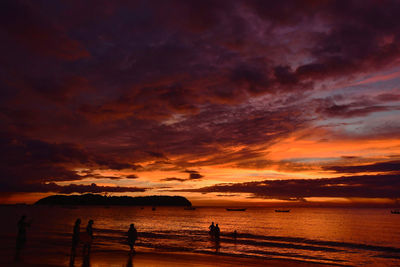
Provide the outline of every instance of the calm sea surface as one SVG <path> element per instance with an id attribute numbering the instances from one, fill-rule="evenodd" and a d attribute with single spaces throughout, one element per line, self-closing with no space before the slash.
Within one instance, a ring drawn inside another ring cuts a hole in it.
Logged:
<path id="1" fill-rule="evenodd" d="M 31 206 L 1 206 L 0 211 L 2 215 L 0 233 L 1 242 L 0 249 L 11 252 L 15 246 L 16 224 L 22 213 L 33 219 L 28 231 L 27 249 L 32 246 L 39 251 L 51 249 L 68 260 L 73 224 L 77 217 L 82 219 L 82 232 L 89 219 L 93 219 L 95 237 L 93 251 L 128 250 L 125 236 L 130 224 L 134 223 L 139 233 L 137 244 L 137 250 L 143 247 L 175 251 L 186 251 L 198 253 L 215 253 L 251 257 L 281 258 L 342 265 L 365 266 L 400 266 L 400 215 L 390 213 L 389 209 L 343 208 L 293 208 L 290 213 L 276 213 L 273 208 L 249 208 L 245 211 L 227 211 L 223 208 L 200 207 L 195 210 L 161 207 L 153 211 L 148 207 L 80 207 L 74 208 Z M 216 244 L 208 235 L 208 227 L 212 221 L 219 224 L 221 231 L 220 245 Z M 235 229 L 238 233 L 238 237 L 235 241 L 231 234 Z"/>

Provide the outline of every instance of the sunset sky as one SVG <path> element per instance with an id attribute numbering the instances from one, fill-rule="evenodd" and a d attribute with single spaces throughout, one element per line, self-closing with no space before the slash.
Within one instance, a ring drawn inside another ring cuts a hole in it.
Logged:
<path id="1" fill-rule="evenodd" d="M 0 3 L 0 30 L 1 46 L 0 63 L 0 203 L 31 203 L 47 195 L 58 193 L 107 193 L 113 195 L 183 195 L 196 205 L 240 205 L 330 203 L 358 204 L 397 203 L 400 196 L 400 1 L 254 1 L 209 0 L 195 1 L 178 0 L 158 1 L 43 1 L 7 0 Z"/>

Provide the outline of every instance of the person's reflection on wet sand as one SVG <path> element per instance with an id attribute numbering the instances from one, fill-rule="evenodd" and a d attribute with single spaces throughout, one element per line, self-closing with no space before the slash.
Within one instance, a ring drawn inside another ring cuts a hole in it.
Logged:
<path id="1" fill-rule="evenodd" d="M 18 230 L 16 242 L 16 252 L 14 260 L 16 261 L 20 261 L 21 251 L 25 246 L 26 240 L 26 227 L 30 226 L 30 223 L 26 222 L 26 217 L 24 214 L 20 219 L 17 224 Z"/>
<path id="2" fill-rule="evenodd" d="M 126 266 L 127 267 L 133 267 L 133 261 L 132 263 L 133 255 L 132 253 L 129 253 L 128 260 Z"/>
<path id="3" fill-rule="evenodd" d="M 219 253 L 221 245 L 220 247 L 220 240 L 218 239 L 216 239 L 214 240 L 215 244 L 215 252 L 218 253 Z"/>
<path id="4" fill-rule="evenodd" d="M 80 226 L 81 220 L 78 218 L 75 222 L 74 228 L 73 229 L 72 244 L 70 262 L 70 267 L 74 266 L 75 259 L 76 255 L 76 249 L 79 244 L 79 240 Z"/>
<path id="5" fill-rule="evenodd" d="M 85 255 L 84 255 L 82 263 L 82 267 L 90 267 L 90 252 L 88 253 Z"/>
<path id="6" fill-rule="evenodd" d="M 232 235 L 232 236 L 234 240 L 234 244 L 235 250 L 237 245 L 237 241 L 238 235 L 237 230 L 234 230 L 233 234 Z"/>

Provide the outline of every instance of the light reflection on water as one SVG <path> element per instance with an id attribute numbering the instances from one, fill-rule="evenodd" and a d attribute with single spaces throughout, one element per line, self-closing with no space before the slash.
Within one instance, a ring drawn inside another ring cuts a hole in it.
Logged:
<path id="1" fill-rule="evenodd" d="M 15 240 L 16 223 L 20 215 L 25 214 L 34 221 L 27 233 L 30 244 L 39 248 L 51 246 L 54 250 L 63 251 L 67 254 L 74 222 L 78 217 L 82 219 L 82 232 L 89 218 L 94 220 L 95 238 L 94 250 L 128 250 L 124 236 L 130 224 L 134 223 L 139 233 L 138 248 L 145 247 L 203 253 L 213 253 L 216 249 L 216 245 L 207 234 L 209 224 L 213 221 L 219 224 L 222 233 L 219 253 L 249 256 L 286 258 L 317 262 L 357 265 L 400 265 L 400 215 L 391 214 L 389 209 L 323 208 L 295 208 L 289 213 L 276 213 L 273 208 L 249 208 L 244 212 L 229 212 L 222 208 L 213 208 L 207 207 L 188 210 L 177 208 L 158 207 L 155 212 L 149 207 L 84 207 L 73 208 L 31 206 L 2 206 L 0 209 L 2 216 L 0 237 L 4 240 L 2 247 L 14 248 Z M 234 229 L 240 234 L 236 242 L 231 235 Z"/>

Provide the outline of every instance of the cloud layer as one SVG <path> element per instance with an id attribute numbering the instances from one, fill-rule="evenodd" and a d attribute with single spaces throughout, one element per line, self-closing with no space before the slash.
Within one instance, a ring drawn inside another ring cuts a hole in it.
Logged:
<path id="1" fill-rule="evenodd" d="M 5 0 L 0 3 L 0 26 L 2 47 L 0 73 L 0 158 L 0 184 L 3 192 L 132 192 L 156 189 L 164 184 L 181 189 L 188 184 L 199 190 L 209 184 L 232 180 L 235 172 L 240 172 L 240 182 L 253 181 L 248 170 L 258 170 L 261 176 L 288 177 L 297 171 L 300 177 L 314 178 L 322 174 L 354 174 L 348 181 L 366 178 L 360 173 L 396 171 L 400 157 L 398 116 L 400 111 L 399 77 L 400 49 L 400 5 L 398 1 L 280 1 L 188 1 L 180 0 L 158 1 L 50 1 Z M 358 189 L 338 185 L 335 190 L 349 196 Z M 354 155 L 358 157 L 344 164 L 342 155 Z M 392 197 L 394 192 L 383 190 L 375 195 Z M 289 197 L 306 195 L 295 189 Z M 386 183 L 378 177 L 369 176 L 371 181 Z M 368 184 L 364 195 L 373 195 Z M 315 187 L 316 181 L 304 180 L 304 186 L 309 182 Z"/>
<path id="2" fill-rule="evenodd" d="M 400 184 L 400 174 L 393 175 L 368 175 L 333 178 L 309 179 L 268 180 L 262 181 L 241 183 L 223 184 L 219 184 L 212 186 L 195 189 L 179 190 L 177 191 L 184 192 L 215 193 L 250 193 L 253 197 L 273 199 L 290 200 L 299 200 L 312 197 L 322 197 L 335 198 L 339 197 L 350 198 L 389 198 L 396 199 L 400 198 L 400 194 L 397 189 Z"/>

